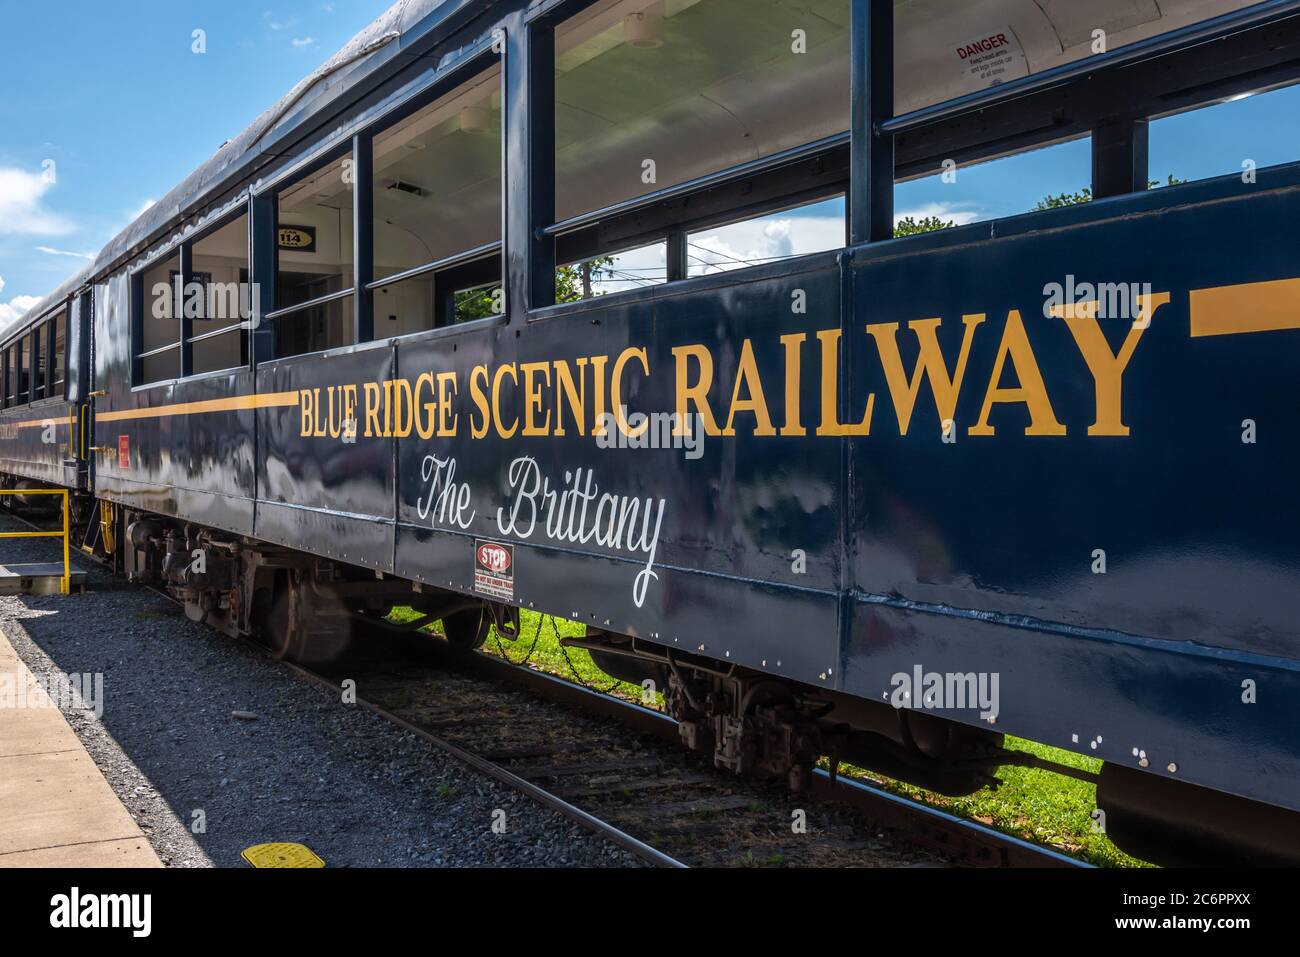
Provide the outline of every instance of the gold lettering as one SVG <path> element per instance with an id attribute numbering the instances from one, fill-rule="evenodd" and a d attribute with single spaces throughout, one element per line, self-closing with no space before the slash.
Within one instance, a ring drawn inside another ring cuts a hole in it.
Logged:
<path id="1" fill-rule="evenodd" d="M 438 433 L 440 437 L 456 436 L 458 427 L 458 415 L 453 412 L 453 398 L 457 391 L 456 376 L 454 372 L 444 372 L 437 375 L 438 387 L 439 421 Z"/>
<path id="2" fill-rule="evenodd" d="M 1057 316 L 1064 319 L 1094 379 L 1096 403 L 1096 420 L 1088 429 L 1089 436 L 1129 436 L 1131 430 L 1122 422 L 1122 378 L 1144 332 L 1149 328 L 1151 318 L 1158 309 L 1171 301 L 1168 292 L 1137 298 L 1138 314 L 1117 354 L 1113 354 L 1096 318 L 1098 302 L 1072 304 L 1074 308 L 1054 309 Z"/>
<path id="3" fill-rule="evenodd" d="M 923 378 L 929 378 L 941 424 L 953 419 L 976 328 L 985 321 L 985 314 L 963 315 L 964 335 L 954 374 L 950 376 L 935 332 L 942 319 L 936 318 L 911 321 L 908 326 L 916 336 L 921 349 L 910 379 L 905 374 L 896 337 L 900 323 L 885 323 L 867 326 L 866 330 L 875 340 L 902 436 L 906 437 Z"/>
<path id="4" fill-rule="evenodd" d="M 993 436 L 996 430 L 987 422 L 994 403 L 1024 403 L 1030 412 L 1030 424 L 1025 430 L 1026 436 L 1062 436 L 1067 434 L 1066 427 L 1057 421 L 1038 365 L 1030 344 L 1019 311 L 1011 310 L 1008 318 L 978 422 L 967 431 L 973 436 Z M 1000 384 L 1007 357 L 1012 360 L 1018 383 L 1016 388 L 1002 388 Z"/>
<path id="5" fill-rule="evenodd" d="M 726 426 L 722 435 L 735 436 L 734 419 L 738 411 L 753 413 L 756 419 L 754 436 L 772 436 L 777 434 L 771 422 L 752 346 L 751 340 L 745 339 L 742 344 L 742 351 L 739 363 Z M 745 386 L 749 398 L 740 400 L 741 385 Z"/>
<path id="6" fill-rule="evenodd" d="M 363 385 L 365 399 L 366 437 L 375 437 L 381 432 L 381 427 L 379 417 L 380 387 L 378 383 L 368 382 Z"/>
<path id="7" fill-rule="evenodd" d="M 705 433 L 710 436 L 718 436 L 720 432 L 708 401 L 708 392 L 712 385 L 714 365 L 712 356 L 707 347 L 701 344 L 694 344 L 674 348 L 676 376 L 675 425 L 674 434 L 682 437 L 691 433 L 687 422 L 691 405 L 700 417 Z M 688 361 L 693 358 L 699 366 L 699 375 L 693 385 L 688 385 Z"/>
<path id="8" fill-rule="evenodd" d="M 518 387 L 518 374 L 514 363 L 498 367 L 493 381 L 492 398 L 493 416 L 495 420 L 497 434 L 502 439 L 510 439 L 517 432 L 519 425 L 519 419 L 516 414 L 514 423 L 507 432 L 502 426 L 503 419 L 501 414 L 500 397 L 501 382 L 504 376 L 508 373 L 512 379 L 516 388 Z"/>
<path id="9" fill-rule="evenodd" d="M 636 437 L 645 432 L 648 427 L 648 422 L 643 422 L 640 427 L 634 430 L 629 426 L 624 415 L 623 391 L 622 386 L 623 374 L 626 364 L 633 358 L 638 358 L 647 377 L 649 373 L 648 358 L 645 348 L 628 348 L 622 352 L 615 362 L 611 376 L 611 402 L 616 422 L 621 432 L 630 437 Z"/>
<path id="10" fill-rule="evenodd" d="M 414 389 L 415 417 L 415 429 L 419 438 L 427 440 L 433 436 L 435 429 L 435 422 L 438 406 L 438 402 L 434 399 L 435 381 L 432 373 L 424 372 L 417 377 Z M 427 385 L 431 401 L 421 402 L 421 388 Z"/>
<path id="11" fill-rule="evenodd" d="M 838 422 L 839 360 L 839 345 L 842 332 L 838 329 L 821 330 L 817 334 L 821 344 L 821 422 L 817 430 L 818 436 L 869 436 L 874 407 L 875 393 L 868 394 L 864 418 L 856 425 L 845 425 Z"/>
<path id="12" fill-rule="evenodd" d="M 475 423 L 473 414 L 471 414 L 471 435 L 476 440 L 485 438 L 490 429 L 491 417 L 486 391 L 489 379 L 488 367 L 484 365 L 474 366 L 470 374 L 470 389 L 471 399 L 477 408 L 481 419 L 480 423 Z"/>
<path id="13" fill-rule="evenodd" d="M 807 433 L 801 422 L 801 405 L 800 401 L 801 379 L 801 353 L 806 334 L 798 333 L 782 336 L 780 340 L 785 350 L 785 423 L 780 432 L 781 436 L 794 437 L 804 437 Z"/>
<path id="14" fill-rule="evenodd" d="M 584 358 L 579 358 L 574 361 L 578 368 L 578 380 L 576 384 L 566 360 L 556 360 L 555 367 L 557 390 L 557 404 L 555 437 L 562 437 L 566 434 L 563 423 L 563 408 L 566 400 L 579 435 L 585 435 L 585 399 L 586 393 L 585 370 L 588 360 Z"/>
<path id="15" fill-rule="evenodd" d="M 412 430 L 414 411 L 414 399 L 410 382 L 404 378 L 393 381 L 393 391 L 397 404 L 394 416 L 394 436 L 400 438 L 409 437 Z"/>
<path id="16" fill-rule="evenodd" d="M 546 386 L 549 387 L 551 380 L 549 362 L 525 363 L 520 365 L 524 378 L 525 410 L 525 423 L 522 435 L 531 437 L 547 436 L 549 429 L 551 415 L 548 409 L 543 426 L 537 427 L 534 414 L 542 409 L 543 398 L 541 386 L 534 381 L 534 375 L 540 373 L 544 374 Z"/>

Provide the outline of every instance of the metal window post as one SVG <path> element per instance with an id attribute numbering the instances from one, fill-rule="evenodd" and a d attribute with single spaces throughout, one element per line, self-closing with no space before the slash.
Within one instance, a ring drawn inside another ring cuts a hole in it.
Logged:
<path id="1" fill-rule="evenodd" d="M 250 365 L 255 369 L 257 364 L 274 359 L 276 354 L 275 324 L 262 318 L 275 309 L 275 274 L 278 243 L 277 205 L 274 193 L 255 195 L 249 204 L 250 254 L 250 331 L 248 336 Z"/>
<path id="2" fill-rule="evenodd" d="M 674 230 L 668 234 L 666 242 L 667 274 L 667 281 L 672 282 L 687 278 L 689 269 L 688 234 L 681 230 Z"/>
<path id="3" fill-rule="evenodd" d="M 851 180 L 848 200 L 849 244 L 879 241 L 893 237 L 894 143 L 892 136 L 881 132 L 881 127 L 894 113 L 893 0 L 852 0 L 851 117 Z"/>
<path id="4" fill-rule="evenodd" d="M 143 362 L 139 355 L 144 351 L 143 328 L 144 312 L 147 306 L 144 300 L 144 274 L 142 269 L 130 275 L 130 313 L 131 373 L 130 386 L 142 385 L 143 373 Z"/>
<path id="5" fill-rule="evenodd" d="M 353 250 L 354 286 L 354 342 L 359 343 L 371 341 L 374 337 L 373 306 L 373 293 L 366 287 L 373 279 L 373 237 L 374 233 L 372 165 L 373 161 L 372 136 L 364 133 L 353 137 L 352 162 L 352 180 L 349 186 L 353 194 L 354 246 Z"/>
<path id="6" fill-rule="evenodd" d="M 521 11 L 505 20 L 506 39 L 505 50 L 506 153 L 504 162 L 506 235 L 505 264 L 508 308 L 516 315 L 555 303 L 555 240 L 541 231 L 555 221 L 555 60 L 553 23 L 541 19 L 528 26 Z"/>
<path id="7" fill-rule="evenodd" d="M 178 377 L 185 378 L 192 374 L 192 347 L 190 340 L 193 334 L 192 319 L 187 310 L 188 297 L 194 278 L 192 259 L 192 243 L 186 242 L 181 245 L 179 252 L 179 275 L 180 289 L 174 290 L 173 305 L 175 312 L 174 319 L 178 322 L 180 350 Z"/>
<path id="8" fill-rule="evenodd" d="M 1147 190 L 1149 177 L 1149 128 L 1147 119 L 1120 118 L 1103 120 L 1094 127 L 1092 137 L 1092 181 L 1094 198 L 1103 198 Z"/>

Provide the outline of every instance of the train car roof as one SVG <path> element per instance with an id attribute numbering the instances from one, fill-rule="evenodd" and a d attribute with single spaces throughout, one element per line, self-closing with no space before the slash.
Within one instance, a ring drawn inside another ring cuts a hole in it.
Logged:
<path id="1" fill-rule="evenodd" d="M 313 120 L 343 93 L 397 57 L 408 43 L 466 7 L 487 5 L 492 0 L 399 0 L 232 139 L 226 141 L 208 160 L 123 229 L 98 254 L 91 264 L 66 280 L 17 319 L 0 328 L 0 342 L 52 309 L 122 257 L 144 249 L 157 234 L 188 215 L 199 200 L 229 187 L 232 179 L 255 164 L 259 157 L 280 157 L 276 145 Z"/>

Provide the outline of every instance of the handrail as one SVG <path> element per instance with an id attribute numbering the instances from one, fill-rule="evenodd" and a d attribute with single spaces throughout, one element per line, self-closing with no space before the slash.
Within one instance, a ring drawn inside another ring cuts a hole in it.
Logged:
<path id="1" fill-rule="evenodd" d="M 63 574 L 60 581 L 60 594 L 70 594 L 70 535 L 69 512 L 69 489 L 0 489 L 0 496 L 9 495 L 58 495 L 62 497 L 62 530 L 53 532 L 0 532 L 0 539 L 43 538 L 61 538 L 63 542 Z"/>

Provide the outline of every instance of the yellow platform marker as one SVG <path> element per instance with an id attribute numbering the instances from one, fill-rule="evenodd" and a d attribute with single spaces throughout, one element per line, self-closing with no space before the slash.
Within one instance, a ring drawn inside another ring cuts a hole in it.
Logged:
<path id="1" fill-rule="evenodd" d="M 253 846 L 241 852 L 241 857 L 254 868 L 324 868 L 326 863 L 306 846 L 294 843 L 270 843 Z"/>

